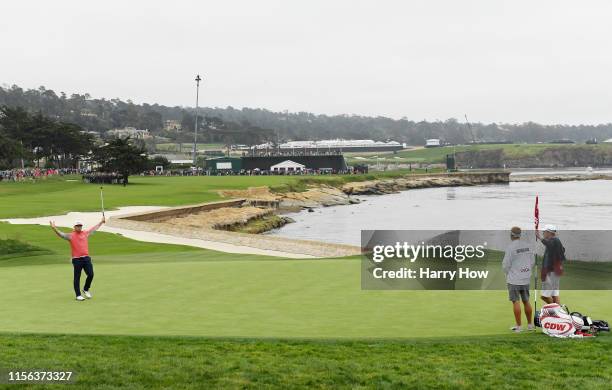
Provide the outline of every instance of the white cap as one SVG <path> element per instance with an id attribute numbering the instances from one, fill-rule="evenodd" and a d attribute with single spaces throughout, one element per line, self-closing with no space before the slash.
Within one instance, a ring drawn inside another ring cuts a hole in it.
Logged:
<path id="1" fill-rule="evenodd" d="M 80 221 L 79 220 L 75 221 L 73 226 L 78 226 L 78 225 L 82 226 L 84 224 Z"/>
<path id="2" fill-rule="evenodd" d="M 545 225 L 544 230 L 545 231 L 553 233 L 556 233 L 557 231 L 557 230 L 556 226 L 548 224 L 549 225 Z"/>

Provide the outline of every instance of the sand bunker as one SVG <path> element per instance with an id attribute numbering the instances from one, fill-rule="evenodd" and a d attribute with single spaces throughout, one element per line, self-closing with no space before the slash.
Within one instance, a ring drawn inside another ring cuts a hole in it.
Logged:
<path id="1" fill-rule="evenodd" d="M 290 258 L 311 258 L 315 256 L 271 250 L 257 248 L 243 245 L 237 245 L 224 242 L 219 242 L 193 238 L 188 238 L 154 232 L 127 229 L 104 225 L 100 230 L 106 232 L 118 234 L 128 238 L 146 242 L 150 242 L 185 245 L 230 253 L 245 254 L 254 254 Z M 78 220 L 84 223 L 85 227 L 91 226 L 99 222 L 102 216 L 100 212 L 71 212 L 63 215 L 47 216 L 43 217 L 2 219 L 1 221 L 13 224 L 32 224 L 48 226 L 51 220 L 55 221 L 57 225 L 63 227 L 72 227 L 75 221 Z M 117 210 L 107 211 L 105 212 L 107 220 L 118 217 L 135 213 L 150 212 L 168 209 L 167 207 L 151 206 L 132 206 L 128 207 L 122 207 Z M 48 234 L 53 234 L 50 229 Z"/>

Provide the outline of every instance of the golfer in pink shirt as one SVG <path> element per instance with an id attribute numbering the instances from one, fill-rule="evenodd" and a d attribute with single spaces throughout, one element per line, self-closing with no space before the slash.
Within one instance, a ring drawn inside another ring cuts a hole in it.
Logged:
<path id="1" fill-rule="evenodd" d="M 83 230 L 83 225 L 80 221 L 75 222 L 73 231 L 70 233 L 64 233 L 58 230 L 54 222 L 50 221 L 51 227 L 58 236 L 70 242 L 72 262 L 74 270 L 74 276 L 73 283 L 77 301 L 82 301 L 93 298 L 90 289 L 94 275 L 93 267 L 88 249 L 88 237 L 96 231 L 105 221 L 104 216 L 99 223 L 87 230 Z M 80 284 L 81 271 L 85 271 L 86 279 L 83 291 L 83 295 L 81 295 Z"/>

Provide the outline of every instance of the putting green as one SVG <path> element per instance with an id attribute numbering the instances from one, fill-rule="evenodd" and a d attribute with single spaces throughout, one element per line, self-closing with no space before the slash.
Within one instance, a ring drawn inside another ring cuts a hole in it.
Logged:
<path id="1" fill-rule="evenodd" d="M 0 235 L 30 237 L 28 241 L 48 250 L 49 254 L 0 259 L 2 281 L 0 288 L 4 310 L 11 315 L 0 318 L 0 332 L 16 332 L 165 335 L 185 335 L 219 337 L 322 338 L 407 338 L 505 334 L 512 321 L 512 313 L 504 291 L 362 291 L 360 287 L 360 265 L 357 259 L 288 260 L 245 255 L 235 255 L 169 245 L 142 243 L 102 232 L 92 236 L 91 244 L 95 266 L 94 299 L 86 302 L 75 302 L 71 288 L 72 268 L 69 262 L 67 244 L 53 237 L 48 227 L 0 224 Z M 577 310 L 588 311 L 593 317 L 612 318 L 609 292 L 590 292 L 568 291 L 563 294 L 564 300 Z"/>

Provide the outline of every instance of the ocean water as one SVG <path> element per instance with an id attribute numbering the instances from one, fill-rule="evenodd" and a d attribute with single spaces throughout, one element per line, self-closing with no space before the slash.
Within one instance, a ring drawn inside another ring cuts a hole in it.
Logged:
<path id="1" fill-rule="evenodd" d="M 386 229 L 390 230 L 461 229 L 475 230 L 494 229 L 508 229 L 514 225 L 533 230 L 535 196 L 540 195 L 540 226 L 553 223 L 560 230 L 612 230 L 612 181 L 602 180 L 587 181 L 547 182 L 525 182 L 467 187 L 453 187 L 410 190 L 395 194 L 376 196 L 358 196 L 362 203 L 353 205 L 319 208 L 311 213 L 305 211 L 289 214 L 297 222 L 268 233 L 279 236 L 356 245 L 360 245 L 361 230 L 373 230 Z"/>

